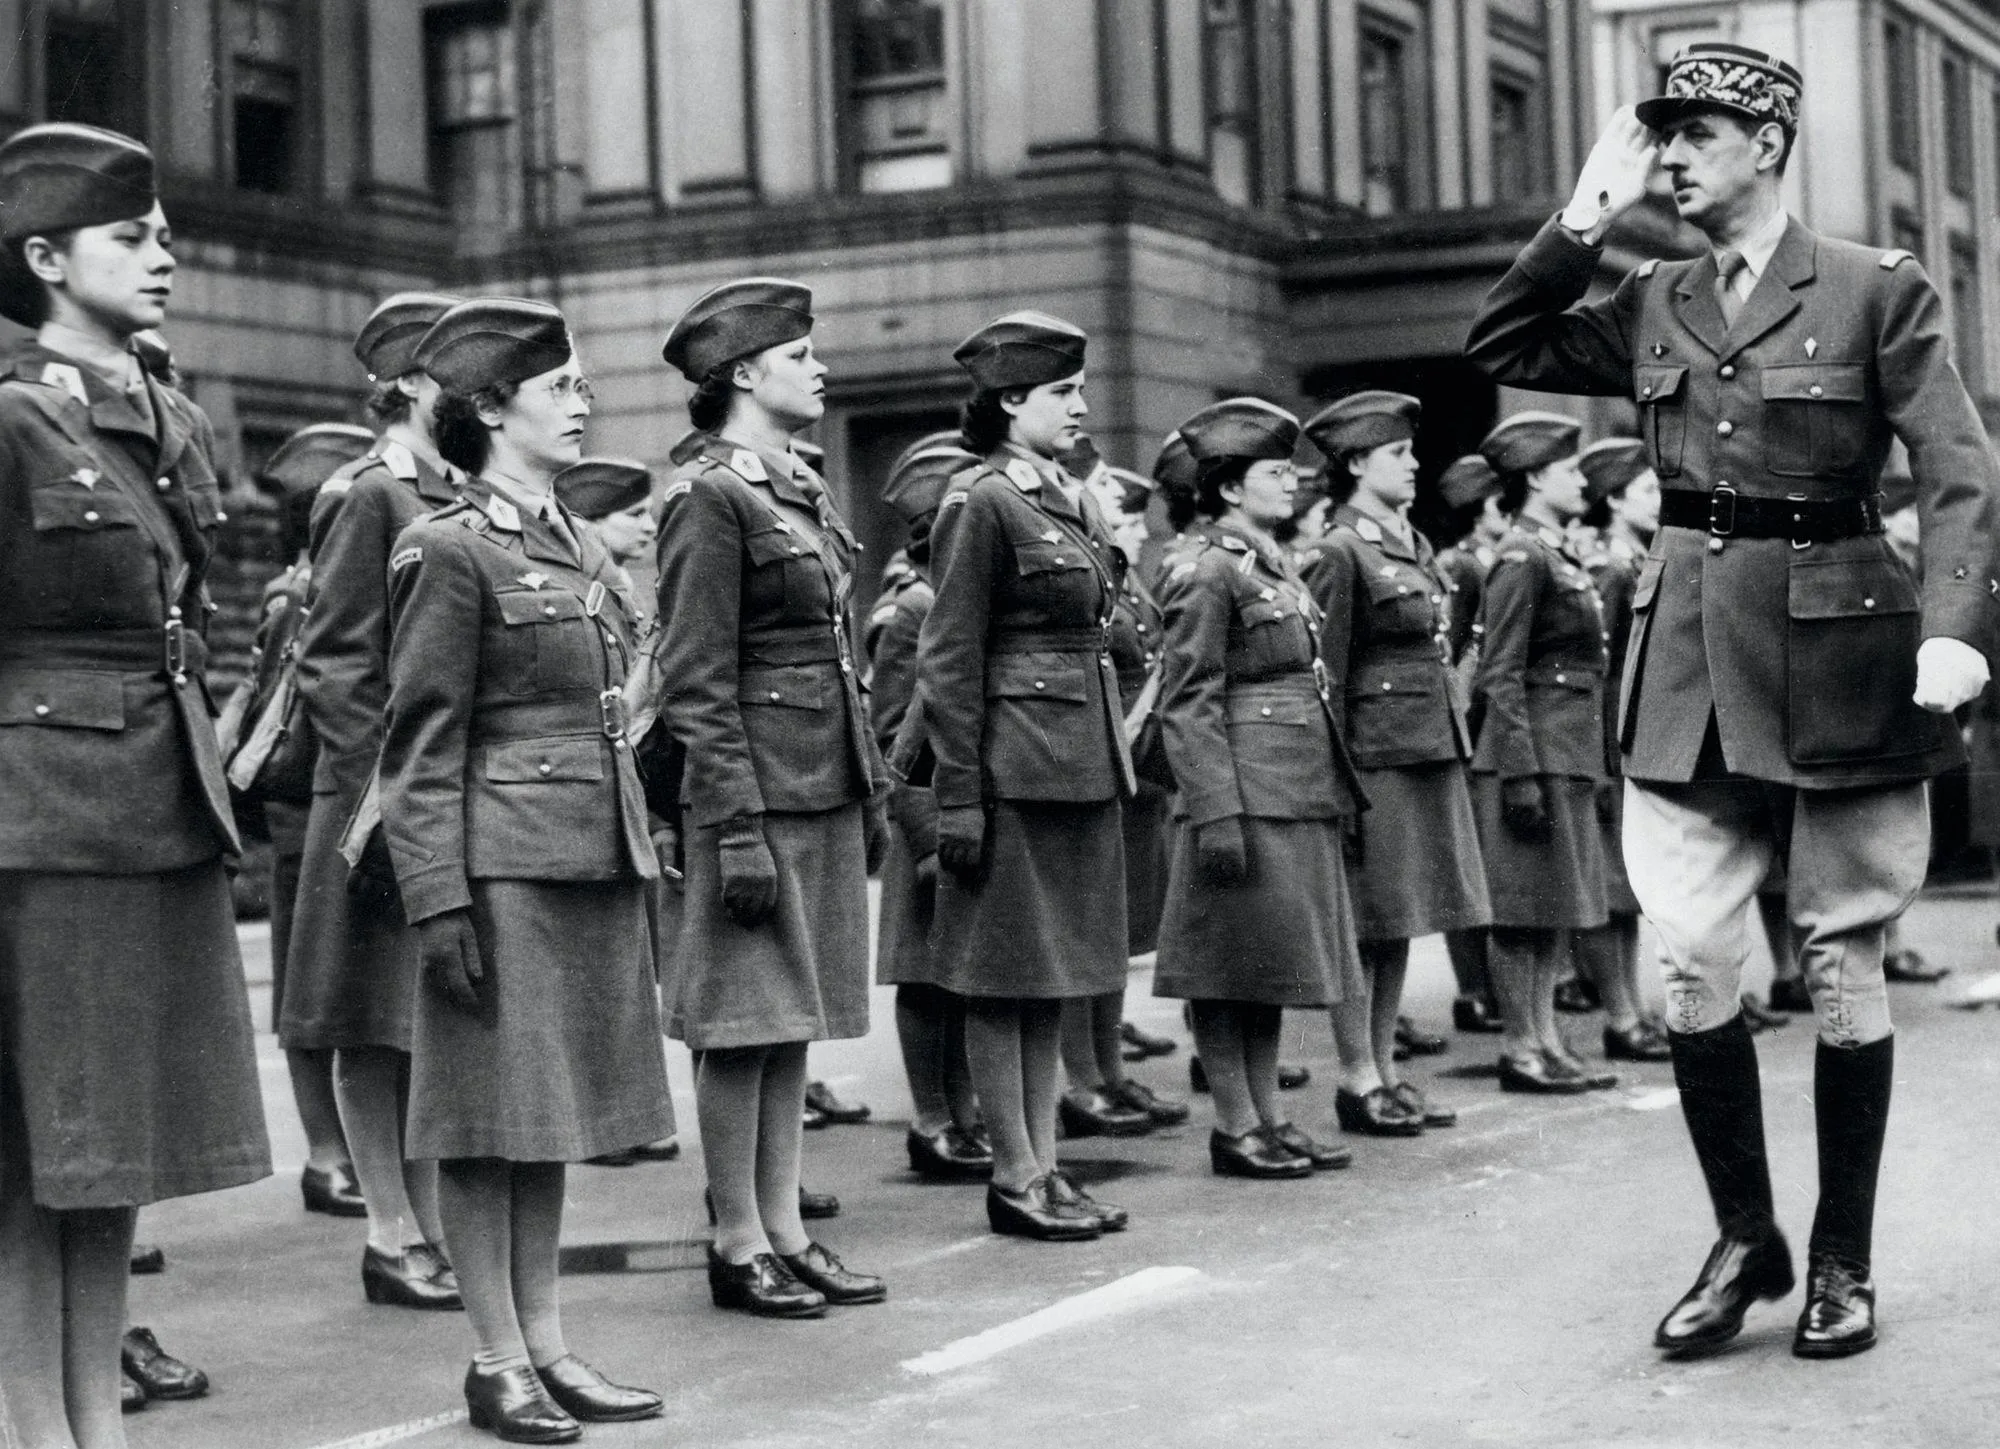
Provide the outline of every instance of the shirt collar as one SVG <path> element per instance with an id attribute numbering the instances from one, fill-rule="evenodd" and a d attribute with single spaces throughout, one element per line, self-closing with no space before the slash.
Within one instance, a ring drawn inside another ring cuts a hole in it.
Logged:
<path id="1" fill-rule="evenodd" d="M 536 517 L 552 524 L 558 520 L 553 493 L 537 496 L 512 481 L 489 472 L 482 475 L 485 481 L 523 514 Z"/>
<path id="2" fill-rule="evenodd" d="M 1752 284 L 1759 280 L 1768 266 L 1784 235 L 1789 222 L 1789 215 L 1780 205 L 1763 225 L 1733 248 L 1743 257 Z"/>

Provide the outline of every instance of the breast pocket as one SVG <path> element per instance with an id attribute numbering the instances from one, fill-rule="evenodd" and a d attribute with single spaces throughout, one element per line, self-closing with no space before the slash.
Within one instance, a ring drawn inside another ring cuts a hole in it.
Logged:
<path id="1" fill-rule="evenodd" d="M 484 662 L 504 691 L 519 694 L 534 694 L 569 689 L 598 689 L 602 675 L 595 621 L 586 616 L 582 600 L 563 590 L 513 590 L 495 595 L 503 623 L 488 660 Z"/>
<path id="2" fill-rule="evenodd" d="M 1837 363 L 1765 367 L 1761 376 L 1766 464 L 1771 473 L 1786 476 L 1817 476 L 1851 472 L 1863 463 L 1868 442 L 1867 375 L 1865 365 Z"/>
<path id="3" fill-rule="evenodd" d="M 1397 570 L 1387 574 L 1377 572 L 1366 577 L 1373 633 L 1384 636 L 1426 635 L 1432 632 L 1435 617 L 1431 585 L 1414 571 Z"/>
<path id="4" fill-rule="evenodd" d="M 138 518 L 134 505 L 107 481 L 88 487 L 73 478 L 63 478 L 33 487 L 29 493 L 33 525 L 38 532 L 70 532 L 85 534 L 114 529 L 129 529 L 137 526 Z"/>
<path id="5" fill-rule="evenodd" d="M 19 725 L 118 732 L 126 725 L 122 677 L 111 672 L 11 670 L 0 680 L 0 726 Z"/>
<path id="6" fill-rule="evenodd" d="M 1686 389 L 1687 367 L 1679 365 L 1649 365 L 1636 367 L 1634 375 L 1634 398 L 1640 409 L 1642 431 L 1654 470 L 1662 478 L 1681 474 L 1686 432 Z"/>
<path id="7" fill-rule="evenodd" d="M 1803 765 L 1904 756 L 1926 752 L 1939 744 L 1941 718 L 1914 705 L 1915 657 L 1922 631 L 1915 584 L 1908 570 L 1892 557 L 1880 556 L 1794 562 L 1789 570 L 1788 707 L 1790 759 Z M 1878 551 L 1887 548 L 1878 538 L 1855 541 Z"/>
<path id="8" fill-rule="evenodd" d="M 746 602 L 750 612 L 800 607 L 804 602 L 805 578 L 801 570 L 808 567 L 818 568 L 817 560 L 807 542 L 792 530 L 774 526 L 745 534 L 743 544 L 748 570 L 746 581 Z"/>

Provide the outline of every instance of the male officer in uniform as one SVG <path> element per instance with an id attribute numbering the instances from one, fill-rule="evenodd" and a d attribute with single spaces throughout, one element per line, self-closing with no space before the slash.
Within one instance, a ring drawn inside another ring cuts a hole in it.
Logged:
<path id="1" fill-rule="evenodd" d="M 1893 1041 L 1883 978 L 1884 930 L 1921 888 L 1929 849 L 1925 780 L 1962 757 L 1949 712 L 1981 693 L 1997 594 L 1991 558 L 1996 465 L 1978 417 L 1949 358 L 1939 298 L 1914 257 L 1819 237 L 1783 212 L 1780 180 L 1796 138 L 1801 78 L 1791 65 L 1742 46 L 1704 42 L 1675 57 L 1663 95 L 1616 114 L 1587 161 L 1570 205 L 1529 244 L 1474 319 L 1466 352 L 1498 381 L 1526 388 L 1634 398 L 1663 495 L 1661 527 L 1636 583 L 1619 727 L 1628 786 L 1624 842 L 1636 895 L 1666 944 L 1670 1039 L 1683 1110 L 1722 1232 L 1696 1283 L 1659 1326 L 1656 1344 L 1679 1355 L 1709 1350 L 1735 1336 L 1750 1302 L 1788 1294 L 1794 1271 L 1773 1211 L 1755 1053 L 1737 1002 L 1750 902 L 1774 859 L 1788 866 L 1789 906 L 1819 1023 L 1814 1093 L 1821 1183 L 1795 1354 L 1843 1357 L 1875 1343 L 1870 1246 L 1876 1180 L 1890 1096 Z M 1655 162 L 1668 174 L 1677 211 L 1710 241 L 1698 260 L 1641 265 L 1606 300 L 1580 305 L 1614 219 L 1642 197 Z M 1921 501 L 1924 570 L 1920 587 L 1881 535 L 1877 482 L 1894 437 L 1906 444 Z"/>

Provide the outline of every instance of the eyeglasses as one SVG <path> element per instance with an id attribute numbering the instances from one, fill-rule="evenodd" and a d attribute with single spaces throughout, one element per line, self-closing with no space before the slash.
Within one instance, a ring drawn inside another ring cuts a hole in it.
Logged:
<path id="1" fill-rule="evenodd" d="M 563 376 L 552 380 L 546 389 L 558 402 L 567 402 L 573 398 L 579 399 L 587 405 L 594 402 L 595 392 L 592 384 L 587 378 Z"/>

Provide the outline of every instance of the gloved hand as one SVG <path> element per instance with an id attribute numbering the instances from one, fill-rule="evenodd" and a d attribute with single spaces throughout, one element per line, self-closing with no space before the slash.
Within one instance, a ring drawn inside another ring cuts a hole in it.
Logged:
<path id="1" fill-rule="evenodd" d="M 723 903 L 732 920 L 746 928 L 755 928 L 768 920 L 777 909 L 778 881 L 775 861 L 764 837 L 761 814 L 738 816 L 722 825 L 718 836 Z"/>
<path id="2" fill-rule="evenodd" d="M 1248 874 L 1247 849 L 1239 816 L 1227 816 L 1196 826 L 1194 839 L 1197 869 L 1204 882 L 1211 885 L 1226 886 L 1241 882 Z"/>
<path id="3" fill-rule="evenodd" d="M 871 877 L 880 871 L 889 843 L 889 830 L 886 792 L 878 791 L 864 803 L 864 845 L 866 870 Z"/>
<path id="4" fill-rule="evenodd" d="M 1585 161 L 1570 202 L 1561 215 L 1561 224 L 1594 245 L 1617 216 L 1644 198 L 1648 180 L 1657 161 L 1657 137 L 1637 119 L 1635 107 L 1625 106 L 1616 110 Z"/>
<path id="5" fill-rule="evenodd" d="M 1922 640 L 1917 653 L 1917 679 L 1913 695 L 1914 702 L 1926 710 L 1938 713 L 1950 713 L 1975 699 L 1983 692 L 1990 678 L 1989 662 L 1981 651 L 1960 640 L 1946 636 L 1936 636 Z"/>
<path id="6" fill-rule="evenodd" d="M 432 986 L 457 1006 L 469 1011 L 478 1010 L 481 1004 L 479 989 L 485 974 L 477 935 L 468 909 L 458 908 L 418 922 L 420 958 L 425 975 Z"/>
<path id="7" fill-rule="evenodd" d="M 384 831 L 378 827 L 369 834 L 360 859 L 350 870 L 346 883 L 349 894 L 354 898 L 379 904 L 399 899 L 399 888 Z"/>
<path id="8" fill-rule="evenodd" d="M 976 878 L 984 867 L 987 814 L 984 805 L 940 807 L 937 819 L 937 860 L 939 865 L 961 879 L 968 880 Z"/>
<path id="9" fill-rule="evenodd" d="M 1524 776 L 1505 780 L 1502 787 L 1502 820 L 1507 829 L 1518 838 L 1530 842 L 1548 841 L 1552 833 L 1552 823 L 1542 783 L 1538 777 Z"/>
<path id="10" fill-rule="evenodd" d="M 1357 814 L 1343 821 L 1342 846 L 1345 863 L 1358 870 L 1365 865 L 1365 843 L 1364 824 L 1361 816 Z"/>
<path id="11" fill-rule="evenodd" d="M 663 876 L 677 886 L 682 883 L 684 876 L 680 857 L 681 851 L 681 838 L 678 829 L 670 823 L 662 823 L 651 832 L 651 838 Z"/>
<path id="12" fill-rule="evenodd" d="M 937 889 L 939 864 L 937 855 L 933 852 L 917 861 L 914 868 L 915 905 L 920 916 L 929 916 L 934 909 Z"/>
<path id="13" fill-rule="evenodd" d="M 1594 800 L 1597 818 L 1600 824 L 1608 826 L 1617 822 L 1619 793 L 1621 789 L 1621 781 L 1609 779 L 1596 785 Z"/>

